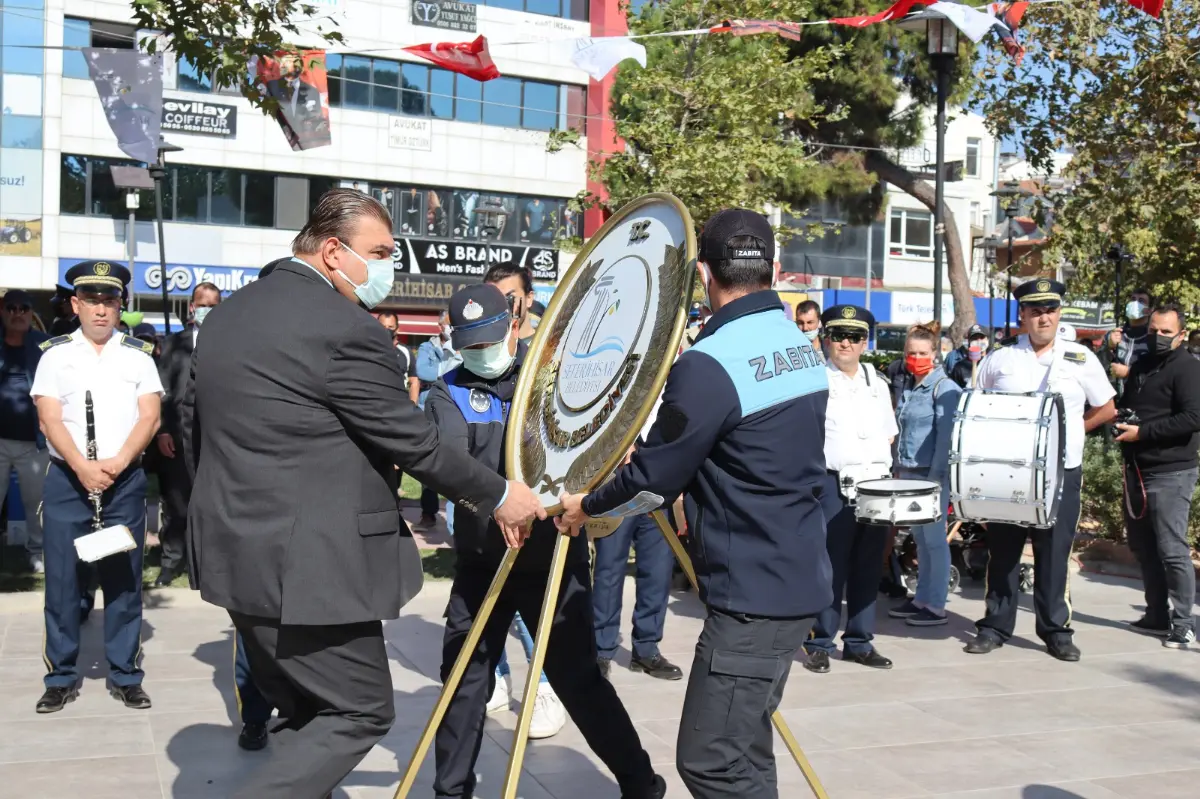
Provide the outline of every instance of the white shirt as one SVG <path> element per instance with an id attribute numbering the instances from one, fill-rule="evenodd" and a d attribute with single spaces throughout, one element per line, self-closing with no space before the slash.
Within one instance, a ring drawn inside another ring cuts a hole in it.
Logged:
<path id="1" fill-rule="evenodd" d="M 1064 468 L 1071 469 L 1082 465 L 1085 434 L 1083 416 L 1085 402 L 1093 407 L 1103 406 L 1116 395 L 1101 364 L 1092 352 L 1079 343 L 1056 338 L 1051 352 L 1039 359 L 1026 335 L 1020 335 L 1016 344 L 999 348 L 986 357 L 979 368 L 976 385 L 980 388 L 1019 393 L 1038 391 L 1059 393 L 1063 397 L 1066 429 Z"/>
<path id="2" fill-rule="evenodd" d="M 153 358 L 140 349 L 142 342 L 115 332 L 99 353 L 80 331 L 75 331 L 67 342 L 49 347 L 41 357 L 30 392 L 35 400 L 41 396 L 57 398 L 62 404 L 63 422 L 80 453 L 86 455 L 87 449 L 85 399 L 87 390 L 91 392 L 93 400 L 98 459 L 110 458 L 118 454 L 139 419 L 138 398 L 147 394 L 162 394 L 163 390 Z M 52 457 L 63 458 L 50 443 L 49 450 Z M 126 337 L 138 347 L 121 344 Z"/>
<path id="3" fill-rule="evenodd" d="M 826 363 L 829 388 L 825 427 L 826 433 L 824 450 L 827 470 L 840 471 L 849 466 L 877 463 L 890 465 L 892 461 L 890 441 L 899 432 L 891 402 L 888 387 L 870 365 L 860 363 L 853 378 L 841 372 L 831 360 Z"/>

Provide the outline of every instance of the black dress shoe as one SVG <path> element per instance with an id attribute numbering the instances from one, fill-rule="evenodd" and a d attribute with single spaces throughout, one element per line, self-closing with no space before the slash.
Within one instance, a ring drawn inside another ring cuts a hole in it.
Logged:
<path id="1" fill-rule="evenodd" d="M 808 670 L 815 673 L 828 673 L 830 670 L 830 658 L 828 652 L 822 650 L 818 650 L 813 652 L 808 653 L 804 666 Z"/>
<path id="2" fill-rule="evenodd" d="M 666 784 L 664 779 L 661 775 L 655 774 L 652 782 L 649 787 L 634 791 L 622 791 L 621 799 L 663 799 L 666 794 Z"/>
<path id="3" fill-rule="evenodd" d="M 40 714 L 46 714 L 61 711 L 69 703 L 75 701 L 79 692 L 75 686 L 69 687 L 55 687 L 47 688 L 36 704 L 36 712 Z"/>
<path id="4" fill-rule="evenodd" d="M 238 738 L 238 746 L 243 749 L 249 751 L 258 751 L 263 749 L 267 746 L 268 740 L 267 724 L 259 723 L 245 723 Z"/>
<path id="5" fill-rule="evenodd" d="M 129 686 L 110 686 L 110 695 L 116 699 L 123 702 L 124 706 L 134 709 L 147 709 L 151 707 L 151 701 L 149 697 L 139 684 Z"/>
<path id="6" fill-rule="evenodd" d="M 605 679 L 610 679 L 611 663 L 611 659 L 607 658 L 601 657 L 597 659 L 597 663 L 602 675 Z"/>
<path id="7" fill-rule="evenodd" d="M 1002 646 L 1002 643 L 992 636 L 980 633 L 963 648 L 965 652 L 971 654 L 987 654 Z"/>
<path id="8" fill-rule="evenodd" d="M 885 670 L 893 668 L 893 662 L 889 659 L 881 655 L 873 648 L 867 652 L 856 654 L 843 652 L 843 660 L 857 663 L 872 668 Z"/>
<path id="9" fill-rule="evenodd" d="M 154 582 L 154 587 L 168 587 L 174 580 L 177 576 L 176 570 L 166 567 L 162 567 L 157 577 Z"/>
<path id="10" fill-rule="evenodd" d="M 659 653 L 650 658 L 639 658 L 635 657 L 631 658 L 630 670 L 636 672 L 643 672 L 655 678 L 671 681 L 681 680 L 683 676 L 681 669 L 670 662 Z"/>
<path id="11" fill-rule="evenodd" d="M 1081 657 L 1081 650 L 1069 640 L 1061 642 L 1048 643 L 1047 648 L 1050 655 L 1058 660 L 1066 662 L 1078 662 Z"/>

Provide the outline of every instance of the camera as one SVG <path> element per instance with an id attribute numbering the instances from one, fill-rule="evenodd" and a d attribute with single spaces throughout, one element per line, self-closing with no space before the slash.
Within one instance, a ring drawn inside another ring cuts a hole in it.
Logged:
<path id="1" fill-rule="evenodd" d="M 1116 416 L 1111 424 L 1116 425 L 1116 424 L 1135 425 L 1139 424 L 1140 420 L 1133 409 L 1127 408 L 1118 408 Z"/>

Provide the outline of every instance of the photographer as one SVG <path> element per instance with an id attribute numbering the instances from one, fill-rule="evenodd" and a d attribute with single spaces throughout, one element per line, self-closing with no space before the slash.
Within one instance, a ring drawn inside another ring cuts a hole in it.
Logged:
<path id="1" fill-rule="evenodd" d="M 1134 363 L 1128 375 L 1116 441 L 1124 443 L 1125 517 L 1129 544 L 1141 564 L 1147 608 L 1145 616 L 1130 625 L 1136 630 L 1165 637 L 1164 646 L 1182 650 L 1195 640 L 1192 606 L 1195 592 L 1195 574 L 1190 555 L 1188 525 L 1192 495 L 1198 479 L 1197 450 L 1200 445 L 1200 364 L 1183 345 L 1187 321 L 1179 305 L 1165 304 L 1155 308 L 1148 325 L 1149 353 Z"/>

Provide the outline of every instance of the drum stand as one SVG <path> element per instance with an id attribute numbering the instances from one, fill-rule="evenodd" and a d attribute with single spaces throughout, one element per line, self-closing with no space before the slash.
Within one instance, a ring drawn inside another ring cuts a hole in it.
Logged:
<path id="1" fill-rule="evenodd" d="M 539 680 L 544 664 L 547 645 L 555 612 L 570 540 L 570 536 L 560 535 L 556 541 L 524 690 L 510 757 L 504 781 L 502 799 L 515 799 L 523 763 Z M 417 774 L 472 656 L 520 550 L 508 548 L 451 670 L 394 795 L 394 799 L 406 799 L 415 782 Z M 786 746 L 798 764 L 816 799 L 828 799 L 828 796 L 781 714 L 776 710 L 771 718 Z M 689 557 L 662 512 L 658 510 L 651 514 L 693 586 L 697 588 L 696 576 Z"/>

